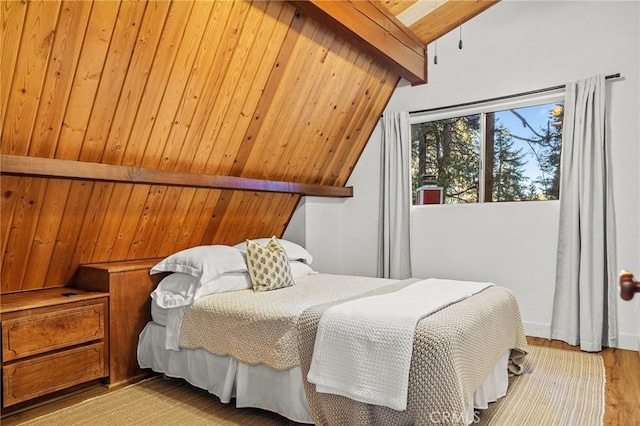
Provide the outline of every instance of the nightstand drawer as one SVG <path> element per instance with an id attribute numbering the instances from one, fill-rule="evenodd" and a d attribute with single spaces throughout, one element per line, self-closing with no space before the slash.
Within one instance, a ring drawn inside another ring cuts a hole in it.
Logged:
<path id="1" fill-rule="evenodd" d="M 5 407 L 81 383 L 105 376 L 105 358 L 104 344 L 100 342 L 26 360 L 14 362 L 3 367 L 3 406 Z"/>
<path id="2" fill-rule="evenodd" d="M 57 311 L 47 311 L 33 310 L 31 315 L 12 319 L 3 320 L 3 327 L 2 331 L 3 339 L 2 347 L 3 353 L 3 361 L 5 362 L 58 349 L 96 340 L 103 339 L 105 332 L 104 328 L 105 320 L 105 307 L 103 303 L 94 303 L 83 306 L 73 307 L 64 307 Z"/>

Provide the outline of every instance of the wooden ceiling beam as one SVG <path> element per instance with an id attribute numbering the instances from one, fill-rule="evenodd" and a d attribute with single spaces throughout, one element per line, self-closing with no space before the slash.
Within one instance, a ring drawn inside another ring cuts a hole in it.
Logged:
<path id="1" fill-rule="evenodd" d="M 0 174 L 4 175 L 98 181 L 185 187 L 285 193 L 324 197 L 353 197 L 353 188 L 256 179 L 238 177 L 192 173 L 136 167 L 37 157 L 4 154 L 0 154 Z"/>
<path id="2" fill-rule="evenodd" d="M 445 35 L 457 27 L 473 18 L 499 2 L 499 0 L 448 0 L 440 5 L 431 12 L 416 22 L 409 26 L 410 30 L 426 45 Z"/>
<path id="3" fill-rule="evenodd" d="M 424 43 L 407 27 L 391 14 L 379 1 L 369 0 L 330 1 L 324 0 L 305 0 L 297 1 L 289 0 L 295 7 L 306 15 L 323 24 L 350 43 L 374 57 L 377 61 L 413 84 L 422 84 L 427 82 L 427 57 Z"/>

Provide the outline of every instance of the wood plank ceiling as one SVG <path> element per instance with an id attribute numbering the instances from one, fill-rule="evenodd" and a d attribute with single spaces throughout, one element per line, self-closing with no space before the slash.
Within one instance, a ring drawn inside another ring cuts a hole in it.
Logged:
<path id="1" fill-rule="evenodd" d="M 406 25 L 426 46 L 432 42 L 496 4 L 500 0 L 384 0 L 380 2 L 401 22 Z"/>
<path id="2" fill-rule="evenodd" d="M 302 184 L 344 186 L 400 77 L 326 27 L 298 12 L 290 3 L 275 1 L 35 1 L 2 1 L 2 41 L 0 73 L 1 154 L 8 156 L 26 156 L 160 170 L 294 182 Z M 246 191 L 49 177 L 3 175 L 1 181 L 1 292 L 70 284 L 79 264 L 162 257 L 179 250 L 203 244 L 234 244 L 248 238 L 282 234 L 298 202 L 300 194 Z"/>

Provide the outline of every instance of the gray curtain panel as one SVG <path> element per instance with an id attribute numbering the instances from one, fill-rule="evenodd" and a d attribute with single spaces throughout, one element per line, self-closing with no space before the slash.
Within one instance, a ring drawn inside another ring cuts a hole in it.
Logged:
<path id="1" fill-rule="evenodd" d="M 382 148 L 380 214 L 380 246 L 378 260 L 378 276 L 388 278 L 403 279 L 411 277 L 410 245 L 410 219 L 411 197 L 410 171 L 411 151 L 409 112 L 384 112 L 382 120 Z"/>
<path id="2" fill-rule="evenodd" d="M 583 351 L 600 351 L 603 346 L 615 346 L 617 342 L 617 279 L 615 243 L 615 232 L 609 151 L 605 135 L 605 77 L 600 75 L 566 85 L 561 164 L 559 235 L 557 257 L 556 284 L 551 327 L 551 338 L 561 340 L 573 345 L 579 345 Z"/>

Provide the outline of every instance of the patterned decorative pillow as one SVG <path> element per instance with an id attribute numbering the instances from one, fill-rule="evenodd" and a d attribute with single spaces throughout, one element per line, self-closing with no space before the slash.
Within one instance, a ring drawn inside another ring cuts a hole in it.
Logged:
<path id="1" fill-rule="evenodd" d="M 247 265 L 251 279 L 253 290 L 257 292 L 266 291 L 292 286 L 294 283 L 287 255 L 284 249 L 279 243 L 276 238 L 273 238 L 264 246 L 250 240 L 246 240 L 246 251 Z"/>

